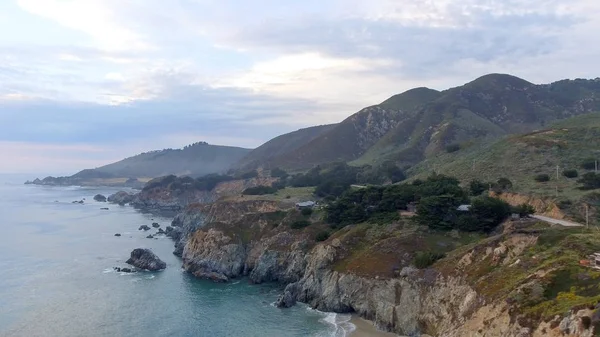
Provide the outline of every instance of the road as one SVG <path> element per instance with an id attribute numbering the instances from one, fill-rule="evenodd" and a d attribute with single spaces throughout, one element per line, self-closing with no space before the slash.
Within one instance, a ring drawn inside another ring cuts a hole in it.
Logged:
<path id="1" fill-rule="evenodd" d="M 549 223 L 563 226 L 568 227 L 581 227 L 585 225 L 569 221 L 556 219 L 544 216 L 538 215 L 530 215 L 530 217 Z"/>

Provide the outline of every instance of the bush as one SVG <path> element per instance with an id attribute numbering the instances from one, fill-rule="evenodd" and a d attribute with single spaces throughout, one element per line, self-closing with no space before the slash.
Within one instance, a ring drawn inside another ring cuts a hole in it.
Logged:
<path id="1" fill-rule="evenodd" d="M 438 260 L 445 257 L 445 253 L 427 252 L 418 251 L 415 255 L 415 256 L 413 260 L 415 267 L 422 269 L 426 268 L 432 265 Z"/>
<path id="2" fill-rule="evenodd" d="M 477 219 L 477 227 L 472 230 L 478 231 L 487 232 L 492 230 L 512 214 L 510 205 L 501 199 L 489 197 L 481 197 L 473 200 L 471 207 L 469 212 Z"/>
<path id="3" fill-rule="evenodd" d="M 301 229 L 307 227 L 311 225 L 310 221 L 306 220 L 302 219 L 304 220 L 297 220 L 293 222 L 290 226 L 293 229 Z"/>
<path id="4" fill-rule="evenodd" d="M 550 176 L 547 174 L 539 174 L 534 177 L 534 179 L 535 181 L 540 182 L 548 182 L 550 180 Z"/>
<path id="5" fill-rule="evenodd" d="M 577 180 L 577 182 L 583 185 L 579 189 L 588 190 L 596 189 L 600 188 L 600 174 L 598 174 L 591 172 L 589 172 L 584 174 L 581 178 Z"/>
<path id="6" fill-rule="evenodd" d="M 469 191 L 471 196 L 478 196 L 480 195 L 487 190 L 488 186 L 488 185 L 480 181 L 476 180 L 472 180 L 469 185 Z"/>
<path id="7" fill-rule="evenodd" d="M 586 158 L 581 164 L 581 168 L 585 169 L 586 170 L 595 170 L 596 164 L 596 160 L 598 159 L 592 158 Z"/>
<path id="8" fill-rule="evenodd" d="M 266 186 L 260 185 L 262 186 L 258 186 L 245 189 L 242 193 L 244 195 L 259 195 L 272 194 L 277 192 L 278 191 L 275 187 Z"/>
<path id="9" fill-rule="evenodd" d="M 317 233 L 315 237 L 315 241 L 320 242 L 327 240 L 330 236 L 330 233 L 327 231 L 321 231 Z"/>
<path id="10" fill-rule="evenodd" d="M 574 178 L 578 177 L 578 171 L 574 169 L 569 169 L 571 170 L 564 170 L 562 175 L 568 178 Z"/>
<path id="11" fill-rule="evenodd" d="M 284 179 L 288 177 L 289 176 L 287 172 L 282 169 L 278 168 L 272 168 L 270 172 L 270 176 L 276 178 L 280 178 Z"/>
<path id="12" fill-rule="evenodd" d="M 513 185 L 511 181 L 507 178 L 503 178 L 505 177 L 498 179 L 497 184 L 497 186 L 503 190 L 506 190 L 512 188 Z"/>
<path id="13" fill-rule="evenodd" d="M 312 208 L 302 208 L 301 210 L 301 214 L 304 216 L 308 217 L 308 216 L 312 215 L 313 211 Z"/>
<path id="14" fill-rule="evenodd" d="M 460 145 L 458 144 L 450 144 L 445 147 L 447 153 L 451 153 L 456 152 L 460 150 Z"/>
<path id="15" fill-rule="evenodd" d="M 527 216 L 535 213 L 535 208 L 531 205 L 525 203 L 520 205 L 512 207 L 512 212 L 518 214 L 522 217 L 526 217 Z"/>

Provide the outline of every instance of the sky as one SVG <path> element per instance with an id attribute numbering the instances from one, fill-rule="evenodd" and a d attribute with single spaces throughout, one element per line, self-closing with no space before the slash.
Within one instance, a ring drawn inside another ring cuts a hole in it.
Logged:
<path id="1" fill-rule="evenodd" d="M 144 151 L 180 147 L 197 141 L 253 148 L 275 136 L 307 126 L 336 123 L 367 106 L 414 87 L 425 86 L 440 90 L 463 84 L 487 73 L 509 73 L 536 83 L 547 83 L 566 78 L 594 78 L 600 76 L 600 15 L 600 1 L 591 0 L 252 0 L 0 0 L 0 173 L 73 173 L 81 169 L 100 166 Z"/>

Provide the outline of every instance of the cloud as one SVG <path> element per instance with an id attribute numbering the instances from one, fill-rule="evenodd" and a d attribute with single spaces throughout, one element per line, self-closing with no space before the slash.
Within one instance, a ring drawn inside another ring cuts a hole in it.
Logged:
<path id="1" fill-rule="evenodd" d="M 600 51 L 595 34 L 600 28 L 600 3 L 592 0 L 443 0 L 427 1 L 405 0 L 307 0 L 302 2 L 221 0 L 126 1 L 114 0 L 14 0 L 0 5 L 0 141 L 33 147 L 49 144 L 62 146 L 66 157 L 72 158 L 79 153 L 68 146 L 72 144 L 105 149 L 114 156 L 90 151 L 90 160 L 118 158 L 157 148 L 181 146 L 188 142 L 206 140 L 230 145 L 255 146 L 273 136 L 301 127 L 340 121 L 352 113 L 412 87 L 425 86 L 440 89 L 456 86 L 489 72 L 508 72 L 537 83 L 572 77 L 593 77 Z"/>

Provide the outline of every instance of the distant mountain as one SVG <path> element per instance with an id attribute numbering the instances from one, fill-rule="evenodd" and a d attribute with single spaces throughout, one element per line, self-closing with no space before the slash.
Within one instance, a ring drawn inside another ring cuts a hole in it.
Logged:
<path id="1" fill-rule="evenodd" d="M 146 152 L 97 168 L 83 170 L 69 177 L 48 177 L 42 180 L 35 180 L 31 183 L 54 185 L 96 185 L 100 184 L 111 185 L 138 185 L 137 181 L 146 181 L 152 178 L 169 175 L 186 175 L 195 177 L 215 173 L 225 172 L 252 150 L 236 147 L 212 145 L 203 142 L 199 142 L 180 149 L 168 149 Z"/>
<path id="2" fill-rule="evenodd" d="M 446 151 L 447 147 L 464 147 L 471 143 L 495 139 L 507 135 L 533 131 L 553 121 L 600 110 L 600 79 L 590 80 L 564 80 L 550 84 L 536 85 L 514 76 L 502 74 L 490 74 L 479 78 L 462 86 L 441 91 L 425 88 L 416 88 L 394 96 L 379 104 L 363 109 L 296 148 L 290 147 L 266 158 L 254 160 L 254 166 L 281 167 L 288 169 L 305 169 L 318 164 L 336 161 L 350 162 L 357 165 L 378 164 L 389 161 L 402 165 L 413 165 L 425 159 Z"/>
<path id="3" fill-rule="evenodd" d="M 237 163 L 236 167 L 242 170 L 248 170 L 255 169 L 261 166 L 269 167 L 270 161 L 280 156 L 292 152 L 313 140 L 323 134 L 333 129 L 337 124 L 331 124 L 329 125 L 324 125 L 311 127 L 302 129 L 276 137 L 248 153 L 242 160 Z"/>

